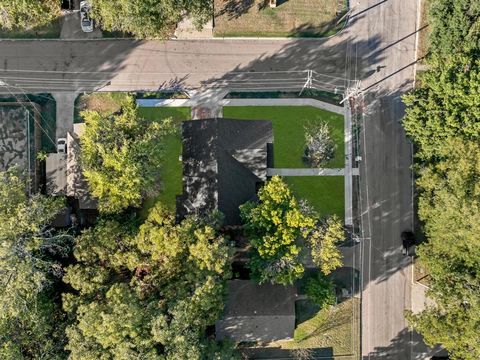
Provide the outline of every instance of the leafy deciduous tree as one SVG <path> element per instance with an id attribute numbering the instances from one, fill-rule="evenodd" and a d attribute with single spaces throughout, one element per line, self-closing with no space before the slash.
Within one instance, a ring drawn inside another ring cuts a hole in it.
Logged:
<path id="1" fill-rule="evenodd" d="M 230 248 L 216 231 L 217 221 L 188 218 L 176 225 L 174 215 L 159 206 L 151 210 L 149 217 L 136 234 L 134 226 L 126 222 L 120 223 L 114 220 L 102 220 L 94 229 L 86 230 L 79 239 L 75 254 L 79 263 L 69 268 L 64 280 L 78 291 L 78 295 L 68 294 L 64 296 L 65 308 L 74 320 L 73 325 L 68 327 L 67 332 L 69 341 L 67 349 L 71 351 L 71 359 L 122 359 L 131 358 L 154 359 L 204 359 L 208 356 L 220 356 L 224 350 L 228 354 L 229 348 L 216 347 L 204 336 L 207 326 L 212 325 L 222 312 L 226 278 L 230 277 L 229 262 Z"/>
<path id="2" fill-rule="evenodd" d="M 343 225 L 338 217 L 335 215 L 329 218 L 316 230 L 314 230 L 309 238 L 309 242 L 311 247 L 311 253 L 313 262 L 320 268 L 323 274 L 328 275 L 334 270 L 342 266 L 342 256 L 337 245 L 341 242 L 345 240 L 345 233 Z"/>
<path id="3" fill-rule="evenodd" d="M 192 17 L 195 25 L 200 27 L 213 17 L 213 2 L 209 0 L 182 0 L 178 1 L 172 0 L 121 0 L 113 2 L 108 0 L 92 0 L 92 7 L 94 16 L 101 24 L 105 30 L 114 31 L 120 31 L 130 33 L 139 38 L 166 38 L 172 35 L 177 23 L 187 14 Z"/>
<path id="4" fill-rule="evenodd" d="M 61 1 L 59 0 L 2 0 L 0 3 L 0 27 L 9 30 L 17 28 L 24 29 L 31 29 L 45 25 L 49 23 L 60 15 Z"/>
<path id="5" fill-rule="evenodd" d="M 336 233 L 332 235 L 330 229 L 328 234 L 329 238 L 317 230 L 318 218 L 299 204 L 285 182 L 279 176 L 274 176 L 259 192 L 259 203 L 249 202 L 241 206 L 241 215 L 253 248 L 249 264 L 252 274 L 260 283 L 268 281 L 275 283 L 286 285 L 292 284 L 295 280 L 301 277 L 304 271 L 302 260 L 302 241 L 305 246 L 311 243 L 315 246 L 314 254 L 319 254 L 323 257 L 316 256 L 318 263 L 322 262 L 322 266 L 326 270 L 338 267 L 339 254 L 333 249 Z"/>
<path id="6" fill-rule="evenodd" d="M 153 193 L 158 185 L 159 175 L 164 153 L 163 136 L 176 132 L 176 127 L 171 119 L 165 119 L 159 122 L 153 122 L 139 117 L 134 100 L 131 96 L 123 105 L 121 114 L 106 116 L 94 111 L 87 111 L 81 112 L 86 124 L 85 134 L 81 137 L 82 155 L 82 166 L 93 196 L 99 199 L 99 207 L 102 211 L 112 213 L 118 212 L 130 206 L 139 206 L 143 196 Z"/>
<path id="7" fill-rule="evenodd" d="M 63 350 L 63 333 L 64 323 L 58 301 L 55 300 L 55 287 L 62 274 L 62 268 L 58 260 L 68 255 L 71 245 L 70 237 L 66 235 L 56 234 L 47 227 L 49 223 L 62 206 L 62 200 L 47 198 L 41 195 L 34 195 L 29 198 L 26 194 L 28 184 L 19 177 L 16 168 L 0 174 L 0 254 L 0 317 L 0 358 L 5 359 L 61 359 L 65 357 Z"/>

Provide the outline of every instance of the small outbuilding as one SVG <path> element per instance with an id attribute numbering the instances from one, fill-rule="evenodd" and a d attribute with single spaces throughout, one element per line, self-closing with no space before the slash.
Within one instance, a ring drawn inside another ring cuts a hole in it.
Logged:
<path id="1" fill-rule="evenodd" d="M 259 285 L 249 280 L 231 280 L 228 284 L 228 298 L 223 318 L 216 322 L 216 336 L 218 340 L 229 338 L 236 342 L 268 342 L 293 338 L 295 326 L 295 308 L 296 292 L 294 287 L 268 284 Z"/>

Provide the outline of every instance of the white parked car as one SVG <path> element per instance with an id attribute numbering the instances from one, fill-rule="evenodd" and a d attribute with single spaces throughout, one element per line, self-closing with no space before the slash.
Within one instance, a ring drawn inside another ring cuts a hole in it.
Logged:
<path id="1" fill-rule="evenodd" d="M 91 8 L 90 4 L 86 1 L 81 1 L 80 6 L 80 17 L 81 27 L 82 31 L 87 33 L 92 32 L 93 32 L 94 28 L 94 20 L 90 17 Z"/>
<path id="2" fill-rule="evenodd" d="M 67 139 L 65 138 L 58 138 L 57 141 L 57 152 L 62 154 L 66 154 L 67 143 Z"/>

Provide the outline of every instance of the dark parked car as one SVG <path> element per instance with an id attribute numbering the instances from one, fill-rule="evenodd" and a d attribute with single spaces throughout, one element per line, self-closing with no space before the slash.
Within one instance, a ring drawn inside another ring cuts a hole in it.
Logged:
<path id="1" fill-rule="evenodd" d="M 401 234 L 402 243 L 403 247 L 403 254 L 408 255 L 409 255 L 409 248 L 414 245 L 415 245 L 415 237 L 413 232 L 409 231 L 403 231 Z"/>

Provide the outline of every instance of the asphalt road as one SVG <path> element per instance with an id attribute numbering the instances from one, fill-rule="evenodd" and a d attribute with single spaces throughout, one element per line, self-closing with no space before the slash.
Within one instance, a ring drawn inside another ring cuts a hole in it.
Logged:
<path id="1" fill-rule="evenodd" d="M 425 359 L 424 346 L 408 329 L 403 310 L 411 308 L 411 269 L 409 259 L 401 254 L 400 232 L 412 228 L 413 214 L 412 204 L 411 147 L 405 136 L 400 123 L 404 110 L 400 96 L 412 86 L 417 8 L 417 0 L 354 0 L 351 20 L 348 27 L 340 34 L 325 40 L 234 40 L 170 41 L 166 42 L 121 40 L 71 41 L 0 41 L 0 80 L 8 84 L 4 90 L 21 93 L 39 91 L 142 90 L 219 87 L 234 89 L 299 89 L 309 78 L 311 86 L 332 91 L 342 91 L 357 79 L 361 79 L 365 94 L 363 103 L 360 107 L 364 114 L 361 136 L 361 149 L 363 160 L 360 164 L 361 182 L 361 215 L 363 234 L 361 245 L 363 259 L 361 270 L 363 276 L 362 319 L 362 355 L 364 359 Z"/>

